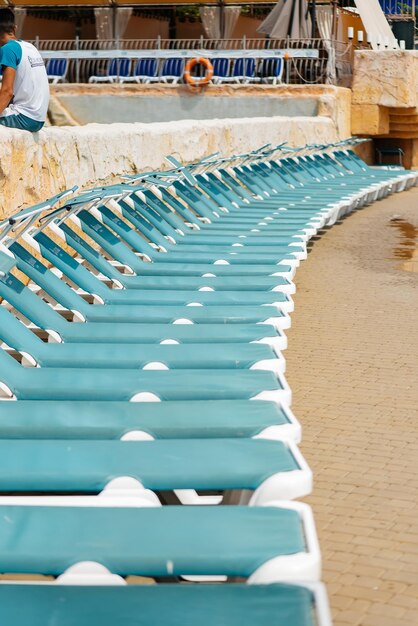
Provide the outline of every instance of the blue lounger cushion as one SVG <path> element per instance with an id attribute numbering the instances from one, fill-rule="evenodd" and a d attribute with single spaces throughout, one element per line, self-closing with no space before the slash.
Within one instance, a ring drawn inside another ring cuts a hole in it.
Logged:
<path id="1" fill-rule="evenodd" d="M 291 391 L 284 379 L 268 371 L 246 370 L 185 370 L 157 371 L 101 369 L 24 368 L 3 350 L 0 350 L 0 384 L 5 392 L 5 386 L 18 400 L 150 400 L 149 394 L 153 395 L 154 399 L 166 400 L 255 399 L 261 395 L 266 399 L 291 402 Z"/>
<path id="2" fill-rule="evenodd" d="M 319 575 L 319 553 L 314 529 L 307 527 L 312 523 L 310 508 L 299 503 L 287 503 L 258 507 L 226 506 L 168 506 L 164 507 L 133 505 L 132 498 L 130 506 L 111 506 L 104 503 L 100 506 L 34 506 L 0 503 L 0 572 L 59 576 L 76 562 L 91 561 L 102 564 L 111 572 L 122 576 L 135 575 L 154 577 L 177 576 L 227 576 L 257 579 L 257 572 L 265 572 L 266 582 L 277 582 L 294 575 L 299 580 L 317 580 Z"/>
<path id="3" fill-rule="evenodd" d="M 0 440 L 0 492 L 101 493 L 111 480 L 123 477 L 135 478 L 145 489 L 159 492 L 186 489 L 205 491 L 247 490 L 256 493 L 249 501 L 253 504 L 279 499 L 291 499 L 308 495 L 312 484 L 311 473 L 297 448 L 283 442 L 258 439 L 179 439 L 173 440 L 139 441 L 62 441 Z"/>
<path id="4" fill-rule="evenodd" d="M 159 623 L 168 626 L 218 626 L 222 625 L 237 626 L 330 626 L 329 622 L 322 621 L 314 593 L 310 588 L 282 583 L 267 585 L 164 585 L 76 586 L 60 584 L 40 585 L 0 584 L 0 622 L 5 625 L 22 626 L 114 626 L 154 626 Z"/>
<path id="5" fill-rule="evenodd" d="M 170 345 L 132 344 L 128 351 L 124 344 L 89 344 L 45 343 L 3 307 L 0 306 L 0 338 L 11 348 L 25 355 L 26 359 L 41 367 L 122 368 L 135 369 L 156 368 L 158 363 L 160 368 L 177 369 L 248 369 L 255 368 L 283 372 L 285 363 L 283 357 L 272 350 L 270 346 L 257 343 L 247 344 L 232 343 L 210 344 Z"/>
<path id="6" fill-rule="evenodd" d="M 301 437 L 301 427 L 288 408 L 273 402 L 255 400 L 177 401 L 138 403 L 107 401 L 21 401 L 15 402 L 0 402 L 0 439 L 119 439 L 133 432 L 146 434 L 149 438 L 162 439 L 193 438 L 217 438 L 230 437 L 241 438 L 261 436 L 288 439 L 299 442 Z"/>

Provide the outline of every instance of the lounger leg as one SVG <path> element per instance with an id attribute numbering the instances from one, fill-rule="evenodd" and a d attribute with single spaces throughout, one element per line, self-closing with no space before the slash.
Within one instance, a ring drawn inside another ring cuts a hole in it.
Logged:
<path id="1" fill-rule="evenodd" d="M 236 506 L 241 505 L 245 506 L 250 502 L 253 492 L 250 490 L 244 489 L 246 490 L 228 490 L 224 492 L 223 498 L 221 504 L 224 505 L 234 505 Z"/>

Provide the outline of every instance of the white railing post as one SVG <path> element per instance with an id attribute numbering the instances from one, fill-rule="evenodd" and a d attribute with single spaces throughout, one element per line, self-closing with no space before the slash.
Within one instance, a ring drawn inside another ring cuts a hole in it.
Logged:
<path id="1" fill-rule="evenodd" d="M 77 56 L 76 63 L 76 83 L 79 83 L 80 81 L 80 60 Z M 78 52 L 79 50 L 79 43 L 80 39 L 78 35 L 77 34 L 75 41 L 75 48 Z"/>

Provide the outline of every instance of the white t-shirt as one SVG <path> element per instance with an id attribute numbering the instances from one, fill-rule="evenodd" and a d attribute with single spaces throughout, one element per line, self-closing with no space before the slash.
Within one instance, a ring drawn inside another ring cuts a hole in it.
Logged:
<path id="1" fill-rule="evenodd" d="M 14 84 L 14 95 L 12 103 L 3 111 L 2 116 L 22 114 L 38 122 L 45 122 L 49 103 L 49 84 L 44 62 L 38 50 L 30 43 L 23 41 L 12 40 L 0 48 L 0 65 L 4 67 L 11 67 L 17 71 Z"/>

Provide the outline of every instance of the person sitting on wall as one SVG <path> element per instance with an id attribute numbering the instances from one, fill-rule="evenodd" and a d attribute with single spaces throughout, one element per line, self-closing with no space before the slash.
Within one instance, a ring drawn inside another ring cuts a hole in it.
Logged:
<path id="1" fill-rule="evenodd" d="M 49 84 L 44 62 L 39 52 L 32 44 L 16 39 L 16 32 L 15 17 L 12 10 L 4 7 L 0 12 L 0 63 L 3 73 L 0 94 L 0 125 L 12 128 L 36 132 L 42 128 L 46 119 L 49 101 Z"/>

